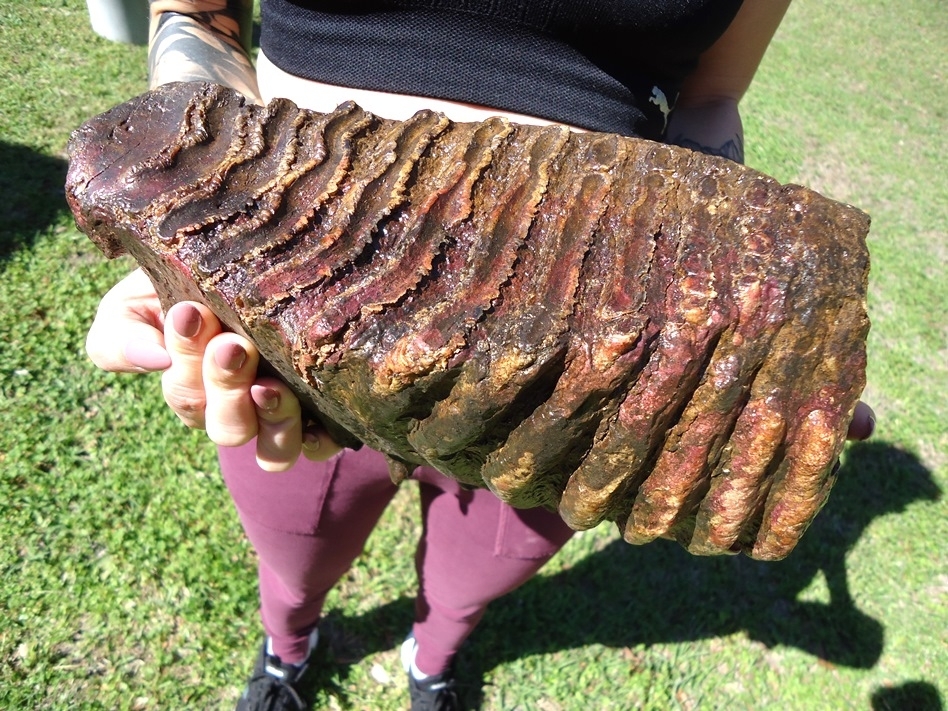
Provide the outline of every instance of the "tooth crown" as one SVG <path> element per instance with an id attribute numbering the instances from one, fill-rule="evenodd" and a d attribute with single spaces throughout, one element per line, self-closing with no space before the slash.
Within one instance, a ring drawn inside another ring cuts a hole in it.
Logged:
<path id="1" fill-rule="evenodd" d="M 110 257 L 127 251 L 146 268 L 166 306 L 182 298 L 204 301 L 232 328 L 254 340 L 264 357 L 342 444 L 366 443 L 388 455 L 396 478 L 424 463 L 473 486 L 486 486 L 512 505 L 553 507 L 574 529 L 614 520 L 632 544 L 673 537 L 696 554 L 743 552 L 760 559 L 786 556 L 826 500 L 852 412 L 865 383 L 868 216 L 804 188 L 779 182 L 730 161 L 635 138 L 514 124 L 500 118 L 459 125 L 434 112 L 421 112 L 405 122 L 382 120 L 348 103 L 327 115 L 301 110 L 286 99 L 255 107 L 227 88 L 206 84 L 173 84 L 144 95 L 91 120 L 73 135 L 67 194 L 78 224 Z"/>

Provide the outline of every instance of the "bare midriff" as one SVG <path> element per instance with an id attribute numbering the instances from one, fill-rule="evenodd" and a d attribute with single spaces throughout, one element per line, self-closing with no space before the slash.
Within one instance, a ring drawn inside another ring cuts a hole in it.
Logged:
<path id="1" fill-rule="evenodd" d="M 323 113 L 329 113 L 342 103 L 351 99 L 362 108 L 382 118 L 404 120 L 423 109 L 430 109 L 443 113 L 455 122 L 478 122 L 493 116 L 502 116 L 514 122 L 538 125 L 549 125 L 556 122 L 528 115 L 467 103 L 421 96 L 352 88 L 306 79 L 288 73 L 275 66 L 261 51 L 256 62 L 258 82 L 263 101 L 267 102 L 276 97 L 288 98 L 301 107 Z M 582 130 L 571 126 L 572 130 Z"/>

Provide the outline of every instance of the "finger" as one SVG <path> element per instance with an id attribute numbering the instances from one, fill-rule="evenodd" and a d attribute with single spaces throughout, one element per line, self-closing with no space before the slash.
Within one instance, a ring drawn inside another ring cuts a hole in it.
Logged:
<path id="1" fill-rule="evenodd" d="M 162 384 L 165 400 L 181 420 L 190 427 L 201 429 L 205 427 L 206 396 L 203 379 L 203 367 L 204 355 L 210 340 L 220 333 L 221 327 L 219 322 L 209 309 L 195 302 L 181 302 L 169 309 L 165 322 L 164 335 L 165 346 L 171 358 L 171 365 L 162 375 Z"/>
<path id="2" fill-rule="evenodd" d="M 854 411 L 853 417 L 848 429 L 847 438 L 851 440 L 857 440 L 862 441 L 870 438 L 875 430 L 876 421 L 875 414 L 872 408 L 862 401 L 858 402 Z"/>
<path id="3" fill-rule="evenodd" d="M 154 372 L 166 370 L 172 363 L 170 356 L 159 339 L 152 340 L 149 333 L 143 333 L 137 336 L 133 335 L 126 343 L 122 352 L 128 367 L 122 369 L 123 371 L 140 372 Z"/>
<path id="4" fill-rule="evenodd" d="M 303 456 L 312 461 L 325 461 L 341 451 L 342 447 L 336 443 L 319 423 L 309 422 L 305 427 L 303 433 L 302 450 Z"/>
<path id="5" fill-rule="evenodd" d="M 251 387 L 250 393 L 256 407 L 258 428 L 256 456 L 258 465 L 266 471 L 284 471 L 292 466 L 299 458 L 302 444 L 302 420 L 299 402 L 295 396 L 285 384 L 273 378 L 259 378 Z"/>
<path id="6" fill-rule="evenodd" d="M 124 372 L 139 373 L 161 371 L 170 367 L 172 362 L 169 354 L 165 348 L 161 331 L 149 325 L 129 320 L 113 320 L 109 317 L 94 321 L 87 335 L 86 350 L 89 357 L 97 367 L 110 372 Z"/>
<path id="7" fill-rule="evenodd" d="M 164 346 L 161 306 L 152 284 L 141 270 L 136 270 L 114 286 L 101 300 L 86 339 L 86 350 L 90 358 L 97 367 L 113 372 L 146 372 L 163 370 L 171 366 L 171 359 Z"/>
<path id="8" fill-rule="evenodd" d="M 251 396 L 251 387 L 255 381 L 259 357 L 257 350 L 248 340 L 237 334 L 228 332 L 217 335 L 208 345 L 204 356 L 203 367 L 204 392 L 206 397 L 205 418 L 205 428 L 210 439 L 220 446 L 239 446 L 251 440 L 258 433 L 258 425 L 256 404 Z"/>

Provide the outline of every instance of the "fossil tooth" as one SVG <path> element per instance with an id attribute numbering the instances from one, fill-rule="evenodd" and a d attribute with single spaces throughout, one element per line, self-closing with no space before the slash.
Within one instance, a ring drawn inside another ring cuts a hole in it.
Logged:
<path id="1" fill-rule="evenodd" d="M 788 554 L 825 501 L 853 410 L 864 386 L 869 219 L 864 213 L 799 186 L 785 185 L 737 163 L 639 139 L 515 124 L 499 118 L 476 124 L 454 123 L 431 111 L 402 122 L 380 119 L 349 103 L 326 115 L 304 110 L 283 99 L 258 107 L 226 88 L 208 84 L 171 84 L 143 95 L 88 121 L 71 137 L 67 197 L 80 228 L 110 257 L 127 252 L 145 268 L 166 307 L 182 299 L 202 300 L 231 328 L 254 340 L 266 361 L 342 444 L 373 446 L 390 459 L 395 477 L 426 463 L 470 485 L 486 486 L 513 505 L 555 508 L 576 529 L 614 520 L 631 543 L 672 537 L 698 555 L 743 551 L 754 558 L 777 559 Z"/>

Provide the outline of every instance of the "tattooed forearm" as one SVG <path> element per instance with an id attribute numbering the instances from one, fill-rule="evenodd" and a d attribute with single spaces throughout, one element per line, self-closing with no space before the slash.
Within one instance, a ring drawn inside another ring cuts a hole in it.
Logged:
<path id="1" fill-rule="evenodd" d="M 250 98 L 260 101 L 253 66 L 248 54 L 248 44 L 251 3 L 246 0 L 218 0 L 187 2 L 172 0 L 151 0 L 152 26 L 148 61 L 151 87 L 175 81 L 211 81 L 234 88 Z"/>
<path id="2" fill-rule="evenodd" d="M 694 103 L 694 98 L 689 106 L 680 96 L 679 101 L 669 119 L 667 133 L 667 142 L 707 154 L 724 157 L 739 163 L 744 163 L 744 146 L 742 122 L 736 99 L 724 99 Z"/>
<path id="3" fill-rule="evenodd" d="M 722 144 L 717 146 L 706 145 L 694 140 L 688 138 L 683 134 L 679 134 L 668 142 L 686 148 L 711 155 L 715 155 L 729 159 L 739 163 L 744 163 L 744 145 L 742 136 L 738 133 Z"/>

